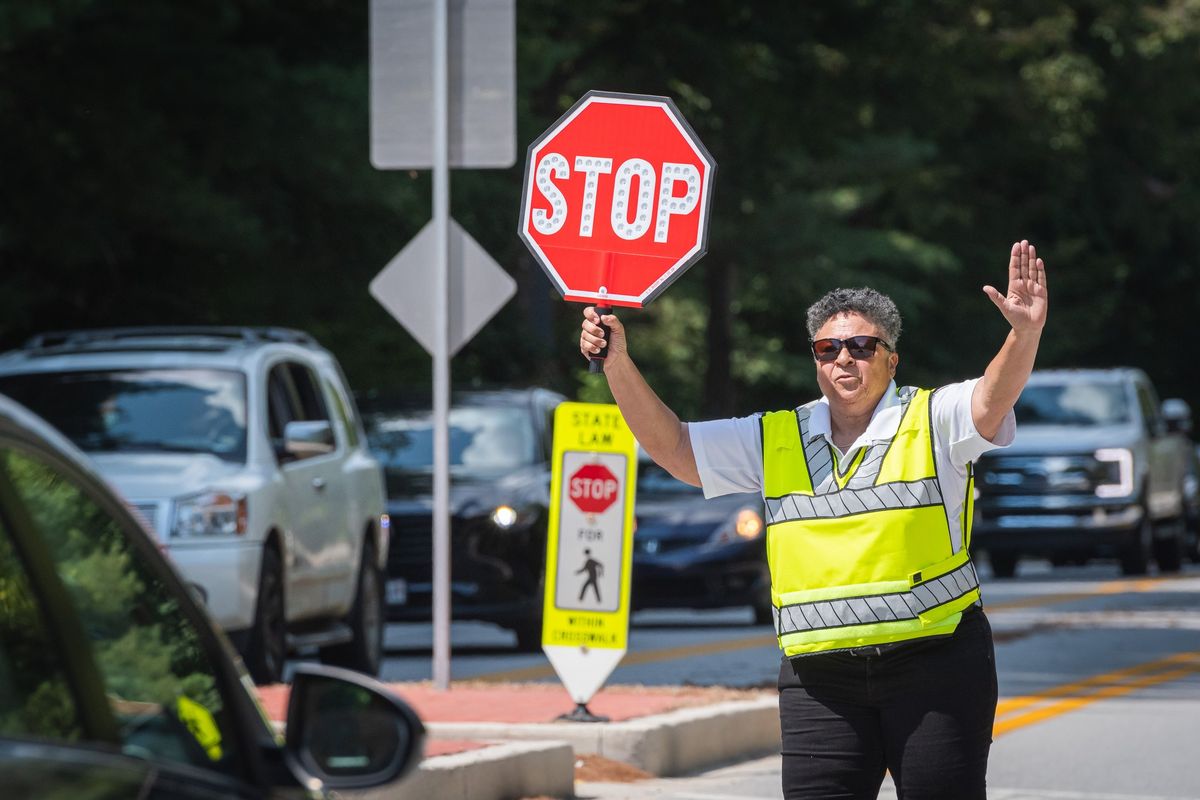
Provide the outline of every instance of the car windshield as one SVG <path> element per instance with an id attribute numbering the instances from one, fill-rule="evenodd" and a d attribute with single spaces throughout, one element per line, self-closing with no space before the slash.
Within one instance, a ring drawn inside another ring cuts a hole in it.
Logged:
<path id="1" fill-rule="evenodd" d="M 0 393 L 7 394 L 47 420 L 87 453 L 133 452 L 208 453 L 233 463 L 246 461 L 246 393 L 244 376 L 240 372 L 209 369 L 129 369 L 125 370 L 46 373 L 0 376 Z"/>
<path id="2" fill-rule="evenodd" d="M 499 473 L 534 463 L 536 454 L 536 437 L 530 414 L 525 409 L 513 407 L 464 406 L 451 409 L 449 415 L 449 443 L 451 472 L 457 475 L 479 475 Z M 424 412 L 410 415 L 373 415 L 367 419 L 368 437 L 373 452 L 388 471 L 424 473 L 431 471 L 433 460 L 433 425 L 431 413 Z"/>
<path id="3" fill-rule="evenodd" d="M 1125 423 L 1130 420 L 1130 410 L 1124 385 L 1113 383 L 1065 383 L 1061 384 L 1043 384 L 1026 386 L 1014 407 L 1018 424 L 1025 425 L 1095 426 Z"/>
<path id="4" fill-rule="evenodd" d="M 669 472 L 650 459 L 639 459 L 638 468 L 637 487 L 639 494 L 703 494 L 701 489 L 681 481 L 672 476 Z"/>

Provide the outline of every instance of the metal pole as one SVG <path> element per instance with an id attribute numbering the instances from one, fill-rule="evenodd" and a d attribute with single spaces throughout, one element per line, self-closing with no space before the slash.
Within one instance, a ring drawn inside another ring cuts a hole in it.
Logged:
<path id="1" fill-rule="evenodd" d="M 435 689 L 448 690 L 450 678 L 450 537 L 449 514 L 449 453 L 448 424 L 450 375 L 449 332 L 449 196 L 448 133 L 448 17 L 447 0 L 435 0 L 433 31 L 433 218 L 435 229 L 435 351 L 433 357 L 434 485 L 433 492 L 433 681 Z"/>

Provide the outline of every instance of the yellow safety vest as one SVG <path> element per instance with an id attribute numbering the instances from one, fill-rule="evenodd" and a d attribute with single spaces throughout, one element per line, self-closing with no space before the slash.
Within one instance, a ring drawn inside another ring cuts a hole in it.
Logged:
<path id="1" fill-rule="evenodd" d="M 808 422 L 814 402 L 795 410 L 767 413 L 761 417 L 768 554 L 771 575 L 775 627 L 781 649 L 790 657 L 953 633 L 962 611 L 980 600 L 978 579 L 968 553 L 973 480 L 969 473 L 960 522 L 961 542 L 953 541 L 934 460 L 930 389 L 898 388 L 902 416 L 894 438 L 860 448 L 844 465 L 823 437 L 810 438 Z"/>

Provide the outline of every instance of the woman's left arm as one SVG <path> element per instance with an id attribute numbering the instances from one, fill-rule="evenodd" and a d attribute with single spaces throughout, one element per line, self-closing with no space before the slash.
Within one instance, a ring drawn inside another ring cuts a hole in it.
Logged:
<path id="1" fill-rule="evenodd" d="M 1026 240 L 1013 244 L 1010 256 L 1008 292 L 1003 295 L 990 285 L 982 288 L 1012 327 L 1001 349 L 988 366 L 981 380 L 976 384 L 972 397 L 972 418 L 979 433 L 990 441 L 996 436 L 1004 419 L 1012 409 L 1032 371 L 1048 308 L 1048 298 L 1045 264 L 1037 257 L 1035 247 Z"/>

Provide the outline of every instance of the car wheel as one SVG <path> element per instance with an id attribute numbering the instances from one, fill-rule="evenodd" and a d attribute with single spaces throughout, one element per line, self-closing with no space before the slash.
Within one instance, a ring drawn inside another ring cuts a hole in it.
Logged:
<path id="1" fill-rule="evenodd" d="M 1012 578 L 1015 574 L 1017 565 L 1019 558 L 1019 554 L 1015 552 L 1001 551 L 989 551 L 988 557 L 994 577 L 1001 578 Z"/>
<path id="2" fill-rule="evenodd" d="M 1179 572 L 1183 567 L 1184 551 L 1185 522 L 1182 517 L 1168 522 L 1166 526 L 1173 534 L 1165 538 L 1155 538 L 1153 544 L 1154 559 L 1158 566 L 1160 572 L 1167 573 Z"/>
<path id="3" fill-rule="evenodd" d="M 276 551 L 270 547 L 265 547 L 263 553 L 254 623 L 251 629 L 246 652 L 246 665 L 254 681 L 260 685 L 281 682 L 286 656 L 286 621 L 284 607 L 283 582 L 281 561 Z"/>
<path id="4" fill-rule="evenodd" d="M 774 626 L 773 602 L 772 604 L 770 589 L 768 584 L 762 592 L 757 602 L 753 604 L 753 624 L 757 626 L 768 625 Z"/>
<path id="5" fill-rule="evenodd" d="M 382 662 L 384 625 L 382 579 L 376 558 L 374 546 L 369 539 L 363 546 L 362 558 L 355 598 L 348 620 L 353 636 L 351 642 L 320 648 L 319 655 L 323 663 L 348 668 L 374 676 L 378 675 Z"/>
<path id="6" fill-rule="evenodd" d="M 1119 555 L 1122 574 L 1128 576 L 1134 576 L 1143 575 L 1147 573 L 1153 542 L 1153 527 L 1147 511 L 1143 510 L 1143 519 L 1131 537 L 1129 542 L 1122 548 Z"/>

